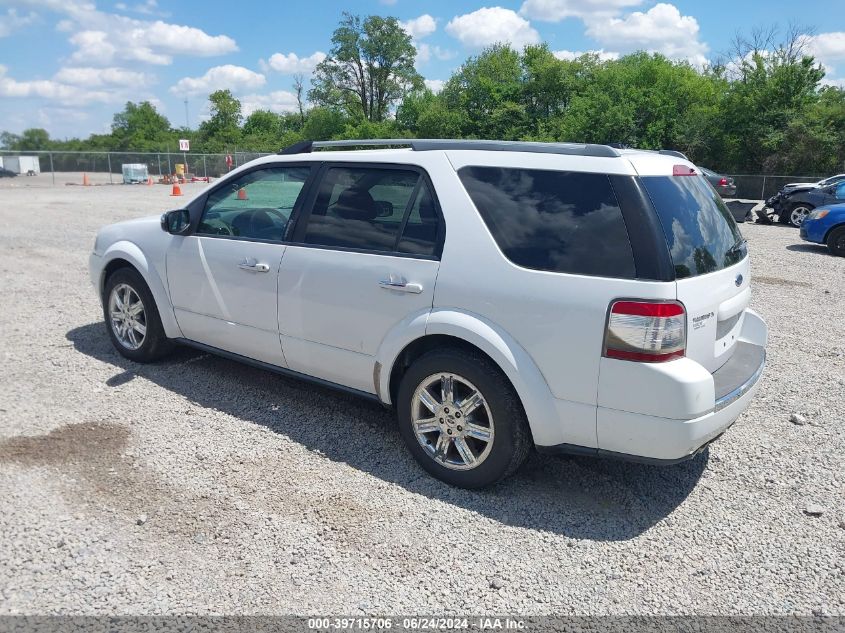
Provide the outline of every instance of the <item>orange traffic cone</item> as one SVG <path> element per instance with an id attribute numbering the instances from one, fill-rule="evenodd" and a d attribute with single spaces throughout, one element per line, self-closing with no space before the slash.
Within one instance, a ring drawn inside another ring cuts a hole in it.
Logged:
<path id="1" fill-rule="evenodd" d="M 174 183 L 172 189 L 171 197 L 172 196 L 181 196 L 184 194 L 182 194 L 180 186 L 178 184 Z"/>
<path id="2" fill-rule="evenodd" d="M 238 190 L 237 199 L 240 200 L 248 200 L 247 194 L 245 188 L 241 188 Z"/>
<path id="3" fill-rule="evenodd" d="M 91 184 L 87 175 L 87 173 L 84 173 L 83 176 L 83 186 L 90 186 L 90 184 Z"/>
<path id="4" fill-rule="evenodd" d="M 153 181 L 152 177 L 148 177 L 147 183 L 145 183 L 149 186 L 153 185 Z"/>

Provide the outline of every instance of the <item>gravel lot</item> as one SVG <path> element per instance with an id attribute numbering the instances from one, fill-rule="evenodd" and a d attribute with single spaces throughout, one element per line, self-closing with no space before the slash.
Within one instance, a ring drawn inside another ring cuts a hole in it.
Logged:
<path id="1" fill-rule="evenodd" d="M 0 335 L 3 359 L 0 369 L 0 613 L 56 614 L 283 613 L 760 614 L 845 614 L 845 320 L 845 261 L 800 241 L 796 230 L 780 226 L 742 225 L 753 257 L 754 306 L 771 326 L 770 361 L 760 393 L 738 423 L 704 454 L 681 466 L 660 468 L 589 459 L 532 456 L 517 476 L 483 493 L 452 489 L 425 476 L 404 450 L 390 414 L 375 405 L 187 349 L 164 363 L 141 367 L 112 351 L 87 274 L 87 256 L 99 225 L 175 207 L 169 187 L 23 187 L 0 181 Z M 805 425 L 789 421 L 794 412 L 806 417 Z M 185 185 L 188 197 L 202 185 Z"/>

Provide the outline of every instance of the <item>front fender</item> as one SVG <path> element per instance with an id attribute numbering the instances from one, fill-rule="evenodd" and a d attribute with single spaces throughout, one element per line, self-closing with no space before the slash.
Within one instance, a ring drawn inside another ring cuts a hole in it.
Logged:
<path id="1" fill-rule="evenodd" d="M 125 239 L 111 244 L 102 255 L 99 288 L 99 294 L 102 295 L 105 272 L 110 262 L 118 259 L 125 260 L 137 269 L 147 284 L 153 296 L 167 338 L 179 338 L 183 336 L 176 321 L 163 275 L 164 271 L 159 271 L 136 244 Z"/>
<path id="2" fill-rule="evenodd" d="M 393 366 L 402 350 L 413 341 L 426 335 L 446 335 L 466 341 L 486 353 L 499 367 L 511 381 L 523 405 L 536 444 L 549 445 L 561 442 L 561 425 L 553 396 L 542 374 L 526 351 L 502 328 L 478 315 L 450 309 L 436 309 L 431 311 L 412 315 L 391 331 L 380 348 L 377 360 L 381 368 L 378 378 L 378 391 L 383 402 L 390 405 L 389 381 Z"/>

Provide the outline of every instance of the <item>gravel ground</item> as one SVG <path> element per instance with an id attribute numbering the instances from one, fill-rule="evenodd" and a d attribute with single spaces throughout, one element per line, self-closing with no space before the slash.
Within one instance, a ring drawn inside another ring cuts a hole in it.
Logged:
<path id="1" fill-rule="evenodd" d="M 0 372 L 0 613 L 57 614 L 294 613 L 749 614 L 845 614 L 845 433 L 842 426 L 845 409 L 845 259 L 832 258 L 823 248 L 801 243 L 794 228 L 746 225 L 755 275 L 753 305 L 771 326 L 770 362 L 757 398 L 729 432 L 696 460 L 674 467 L 652 467 L 581 458 L 532 457 L 518 475 L 488 491 L 470 492 L 450 488 L 427 477 L 404 450 L 390 413 L 367 402 L 186 349 L 160 365 L 142 366 L 124 360 L 112 350 L 87 275 L 87 256 L 98 226 L 175 206 L 166 187 L 63 187 L 36 189 L 0 185 L 0 336 L 3 357 Z M 200 185 L 185 185 L 187 196 Z"/>

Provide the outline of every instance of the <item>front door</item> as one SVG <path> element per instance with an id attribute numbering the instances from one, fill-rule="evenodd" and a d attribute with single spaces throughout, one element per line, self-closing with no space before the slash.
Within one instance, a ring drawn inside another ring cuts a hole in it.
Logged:
<path id="1" fill-rule="evenodd" d="M 278 366 L 285 366 L 278 330 L 277 307 L 277 290 L 278 272 L 285 250 L 282 242 L 288 221 L 310 172 L 310 167 L 269 166 L 247 172 L 225 183 L 209 195 L 196 231 L 188 236 L 175 238 L 167 254 L 167 276 L 176 318 L 184 336 L 191 340 Z"/>
<path id="2" fill-rule="evenodd" d="M 369 393 L 375 392 L 373 373 L 376 353 L 384 337 L 394 326 L 431 310 L 444 228 L 431 191 L 422 172 L 411 167 L 331 165 L 324 170 L 311 211 L 303 215 L 283 259 L 279 279 L 279 326 L 288 366 L 294 370 Z"/>

